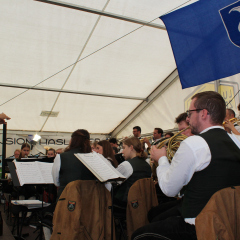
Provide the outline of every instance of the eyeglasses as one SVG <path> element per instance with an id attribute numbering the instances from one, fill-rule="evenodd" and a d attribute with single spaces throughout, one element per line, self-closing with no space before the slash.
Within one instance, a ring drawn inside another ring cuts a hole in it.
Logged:
<path id="1" fill-rule="evenodd" d="M 191 112 L 195 111 L 199 111 L 204 109 L 195 109 L 193 110 L 187 110 L 186 112 L 188 117 L 192 116 L 191 115 Z"/>

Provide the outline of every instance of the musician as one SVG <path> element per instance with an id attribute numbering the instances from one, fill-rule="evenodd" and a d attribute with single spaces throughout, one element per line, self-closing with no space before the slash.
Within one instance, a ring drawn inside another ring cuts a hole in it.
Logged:
<path id="1" fill-rule="evenodd" d="M 117 139 L 115 138 L 111 138 L 109 139 L 109 143 L 110 143 L 112 147 L 114 147 L 118 148 Z"/>
<path id="2" fill-rule="evenodd" d="M 23 143 L 21 147 L 21 153 L 19 159 L 23 158 L 27 158 L 30 153 L 30 145 L 27 143 Z"/>
<path id="3" fill-rule="evenodd" d="M 183 113 L 182 113 L 176 117 L 175 122 L 176 123 L 177 123 L 179 131 L 183 130 L 184 129 L 186 129 L 185 131 L 182 132 L 182 134 L 188 136 L 188 137 L 193 135 L 190 128 L 188 129 L 185 128 L 187 128 L 189 126 L 189 122 L 187 120 L 187 113 L 185 112 Z"/>
<path id="4" fill-rule="evenodd" d="M 68 146 L 63 153 L 56 155 L 53 166 L 52 171 L 53 180 L 55 185 L 59 187 L 58 190 L 58 197 L 60 196 L 66 185 L 70 182 L 77 180 L 95 180 L 96 178 L 85 166 L 82 162 L 77 159 L 74 154 L 77 153 L 90 153 L 91 151 L 90 140 L 90 136 L 87 130 L 79 129 L 72 133 L 70 142 Z"/>
<path id="5" fill-rule="evenodd" d="M 136 138 L 141 139 L 141 128 L 139 126 L 135 126 L 134 128 L 133 126 L 133 133 L 134 137 L 138 137 Z"/>
<path id="6" fill-rule="evenodd" d="M 145 144 L 142 137 L 141 136 L 141 127 L 137 126 L 136 126 L 134 127 L 133 128 L 133 133 L 134 137 L 137 137 L 140 141 L 141 139 L 142 148 L 145 152 L 146 146 L 145 148 Z"/>
<path id="7" fill-rule="evenodd" d="M 21 151 L 20 149 L 16 149 L 14 152 L 14 159 L 18 159 L 20 157 Z"/>
<path id="8" fill-rule="evenodd" d="M 63 152 L 63 148 L 60 148 L 56 150 L 56 154 L 61 154 Z"/>
<path id="9" fill-rule="evenodd" d="M 117 160 L 116 160 L 114 155 L 113 148 L 111 146 L 110 142 L 106 140 L 102 140 L 97 143 L 96 150 L 97 148 L 96 152 L 103 155 L 106 159 L 108 159 L 110 163 L 111 163 L 113 167 L 117 168 L 118 164 Z"/>
<path id="10" fill-rule="evenodd" d="M 225 122 L 229 123 L 228 122 L 229 120 L 235 118 L 236 115 L 235 114 L 234 110 L 230 109 L 226 109 L 226 113 Z M 226 131 L 230 133 L 232 133 L 234 130 L 229 127 L 232 125 L 229 126 L 225 124 L 224 126 Z M 236 129 L 238 133 L 236 133 L 236 134 L 240 133 L 240 126 L 236 123 L 233 124 L 233 125 L 235 129 Z"/>
<path id="11" fill-rule="evenodd" d="M 240 168 L 240 143 L 235 140 L 233 135 L 227 133 L 221 125 L 225 117 L 226 111 L 225 102 L 221 95 L 215 92 L 209 91 L 195 94 L 192 99 L 188 112 L 188 116 L 187 120 L 190 124 L 192 133 L 198 135 L 189 137 L 182 142 L 170 165 L 166 157 L 166 148 L 157 149 L 153 146 L 151 154 L 152 158 L 160 164 L 157 170 L 158 181 L 161 189 L 168 196 L 175 196 L 185 184 L 186 188 L 182 205 L 180 209 L 180 216 L 173 216 L 158 222 L 152 223 L 139 229 L 133 233 L 132 239 L 144 239 L 146 233 L 148 233 L 148 239 L 197 239 L 195 228 L 195 219 L 207 203 L 213 194 L 219 190 L 231 186 L 240 185 L 240 180 L 239 176 Z"/>
<path id="12" fill-rule="evenodd" d="M 123 146 L 123 154 L 126 161 L 125 161 L 118 166 L 117 170 L 121 173 L 126 177 L 126 180 L 115 190 L 114 191 L 114 201 L 118 206 L 125 207 L 127 206 L 127 200 L 128 192 L 131 186 L 138 180 L 144 178 L 150 178 L 151 176 L 151 168 L 149 164 L 145 161 L 147 157 L 147 154 L 142 150 L 141 143 L 139 139 L 135 137 L 133 137 L 125 140 L 124 139 Z"/>
<path id="13" fill-rule="evenodd" d="M 115 154 L 117 154 L 119 151 L 119 147 L 117 141 L 117 139 L 115 138 L 110 138 L 109 140 L 109 144 L 110 142 L 112 149 L 113 147 L 114 153 Z"/>
<path id="14" fill-rule="evenodd" d="M 97 141 L 93 141 L 91 144 L 92 153 L 93 152 L 97 152 L 97 146 L 98 142 Z"/>
<path id="15" fill-rule="evenodd" d="M 171 132 L 166 132 L 164 137 L 166 138 L 170 138 L 171 137 L 175 135 Z"/>
<path id="16" fill-rule="evenodd" d="M 20 198 L 29 199 L 36 199 L 35 196 L 37 193 L 37 192 L 34 185 L 28 184 L 26 184 L 20 187 L 15 187 L 13 192 L 12 195 L 15 198 L 20 196 Z M 19 158 L 13 160 L 13 161 L 20 160 L 23 158 L 28 158 L 28 157 L 30 153 L 30 145 L 27 143 L 23 143 L 21 147 L 21 154 L 20 152 Z M 30 157 L 29 159 L 31 160 Z"/>
<path id="17" fill-rule="evenodd" d="M 150 146 L 157 145 L 160 143 L 160 142 L 163 135 L 163 130 L 160 128 L 154 128 L 153 135 L 154 140 L 151 144 L 148 138 L 144 138 L 143 140 L 145 144 L 146 143 L 149 149 L 150 148 L 152 147 Z"/>
<path id="18" fill-rule="evenodd" d="M 56 156 L 56 152 L 55 149 L 51 148 L 49 150 L 48 148 L 47 154 L 47 158 L 52 158 Z"/>
<path id="19" fill-rule="evenodd" d="M 236 137 L 238 136 L 238 138 L 240 137 L 240 133 L 235 126 L 235 124 L 228 120 L 225 120 L 224 123 L 224 127 L 226 131 L 231 133 L 232 134 L 238 135 Z"/>

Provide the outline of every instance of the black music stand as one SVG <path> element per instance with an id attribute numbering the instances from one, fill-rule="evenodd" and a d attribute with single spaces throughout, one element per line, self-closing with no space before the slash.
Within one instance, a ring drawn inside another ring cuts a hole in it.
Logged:
<path id="1" fill-rule="evenodd" d="M 9 161 L 8 164 L 10 172 L 12 177 L 13 184 L 16 188 L 17 187 L 21 186 L 16 172 L 16 167 L 14 163 L 14 162 Z M 49 163 L 52 163 L 54 158 L 41 158 L 43 159 L 35 158 L 22 158 L 21 160 L 17 160 L 17 162 L 33 162 L 37 161 Z M 43 199 L 42 197 L 41 215 L 41 223 L 44 216 L 43 217 L 44 210 Z M 21 231 L 19 231 L 19 222 L 18 220 L 17 232 L 18 236 L 16 237 L 19 239 L 21 239 L 21 235 L 20 237 Z M 43 230 L 41 226 L 39 237 L 40 235 L 40 240 L 42 240 Z M 42 186 L 42 195 L 43 197 L 44 190 L 44 186 Z M 44 184 L 39 184 L 42 185 L 46 185 Z M 34 183 L 33 185 L 35 185 Z"/>

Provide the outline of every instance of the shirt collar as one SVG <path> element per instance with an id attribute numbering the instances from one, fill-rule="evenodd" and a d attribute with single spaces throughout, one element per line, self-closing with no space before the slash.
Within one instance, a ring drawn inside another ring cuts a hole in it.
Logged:
<path id="1" fill-rule="evenodd" d="M 218 125 L 216 126 L 212 126 L 205 129 L 201 132 L 199 133 L 201 134 L 208 131 L 208 130 L 216 128 L 219 128 L 224 130 L 224 128 L 222 126 Z"/>

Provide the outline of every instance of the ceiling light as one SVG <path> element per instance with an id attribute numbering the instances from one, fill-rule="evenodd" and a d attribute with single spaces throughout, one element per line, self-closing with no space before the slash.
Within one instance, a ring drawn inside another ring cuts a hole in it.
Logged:
<path id="1" fill-rule="evenodd" d="M 37 134 L 35 134 L 33 140 L 33 141 L 37 141 L 36 142 L 40 140 L 41 138 L 41 136 Z"/>

